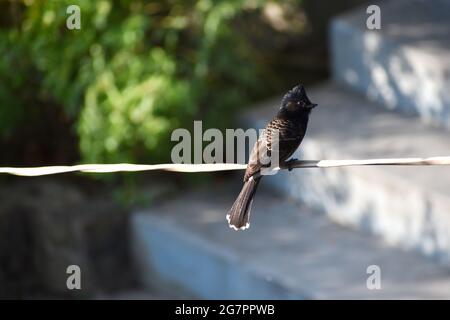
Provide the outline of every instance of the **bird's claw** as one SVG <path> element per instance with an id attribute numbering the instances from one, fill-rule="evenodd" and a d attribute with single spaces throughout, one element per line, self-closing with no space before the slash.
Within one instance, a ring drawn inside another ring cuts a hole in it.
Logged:
<path id="1" fill-rule="evenodd" d="M 290 160 L 286 162 L 287 166 L 288 166 L 288 170 L 289 172 L 293 170 L 292 164 L 296 162 L 297 161 L 299 160 L 295 158 L 291 158 Z"/>

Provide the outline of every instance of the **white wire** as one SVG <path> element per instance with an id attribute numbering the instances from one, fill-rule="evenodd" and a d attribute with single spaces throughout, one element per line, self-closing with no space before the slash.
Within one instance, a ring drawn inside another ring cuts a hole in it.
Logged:
<path id="1" fill-rule="evenodd" d="M 185 172 L 189 173 L 202 172 L 228 171 L 233 170 L 245 170 L 246 164 L 233 164 L 229 163 L 213 164 L 162 164 L 150 165 L 121 163 L 119 164 L 87 164 L 68 166 L 19 167 L 0 167 L 0 173 L 22 176 L 39 176 L 63 173 L 74 172 L 101 173 L 124 172 L 155 171 L 153 170 L 176 172 Z M 406 165 L 450 165 L 450 155 L 443 157 L 419 158 L 402 158 L 380 159 L 346 160 L 298 160 L 274 170 L 294 168 L 325 168 L 351 166 L 393 165 L 403 166 Z"/>

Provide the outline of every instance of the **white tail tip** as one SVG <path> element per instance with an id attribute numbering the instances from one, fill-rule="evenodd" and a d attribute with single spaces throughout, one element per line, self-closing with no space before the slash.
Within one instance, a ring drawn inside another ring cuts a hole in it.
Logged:
<path id="1" fill-rule="evenodd" d="M 250 227 L 250 223 L 248 222 L 243 226 L 239 228 L 234 225 L 231 224 L 230 219 L 230 215 L 228 214 L 227 213 L 226 218 L 230 228 L 236 231 L 245 230 L 249 228 Z"/>

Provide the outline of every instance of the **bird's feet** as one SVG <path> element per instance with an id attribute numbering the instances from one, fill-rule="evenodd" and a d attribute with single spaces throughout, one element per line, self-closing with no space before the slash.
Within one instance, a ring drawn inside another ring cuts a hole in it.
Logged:
<path id="1" fill-rule="evenodd" d="M 292 165 L 297 161 L 299 160 L 295 158 L 291 158 L 291 159 L 285 162 L 286 165 L 289 172 L 293 170 L 293 169 Z"/>

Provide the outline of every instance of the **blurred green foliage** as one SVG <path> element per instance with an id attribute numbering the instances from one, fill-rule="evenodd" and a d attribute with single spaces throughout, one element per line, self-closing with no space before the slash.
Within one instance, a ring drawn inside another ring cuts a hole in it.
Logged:
<path id="1" fill-rule="evenodd" d="M 218 1 L 208 0 L 193 1 L 187 0 L 145 1 L 131 0 L 81 0 L 39 1 L 28 0 L 21 3 L 21 20 L 15 25 L 0 29 L 0 119 L 0 136 L 10 136 L 18 126 L 26 126 L 30 116 L 40 117 L 34 100 L 56 102 L 75 123 L 82 160 L 87 162 L 166 161 L 170 158 L 170 135 L 173 129 L 180 127 L 191 127 L 193 119 L 202 119 L 206 126 L 224 127 L 233 111 L 239 109 L 264 88 L 261 64 L 256 63 L 258 54 L 249 46 L 241 33 L 233 27 L 233 21 L 243 13 L 260 9 L 265 1 L 253 0 Z M 81 7 L 81 30 L 67 30 L 66 25 L 66 7 L 75 3 Z"/>

